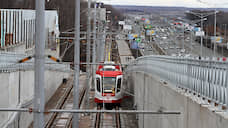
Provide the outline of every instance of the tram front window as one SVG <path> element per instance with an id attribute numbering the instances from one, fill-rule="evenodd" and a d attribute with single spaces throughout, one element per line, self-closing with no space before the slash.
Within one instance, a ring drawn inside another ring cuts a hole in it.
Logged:
<path id="1" fill-rule="evenodd" d="M 115 91 L 115 87 L 116 79 L 115 77 L 104 77 L 103 79 L 104 93 L 113 93 Z"/>

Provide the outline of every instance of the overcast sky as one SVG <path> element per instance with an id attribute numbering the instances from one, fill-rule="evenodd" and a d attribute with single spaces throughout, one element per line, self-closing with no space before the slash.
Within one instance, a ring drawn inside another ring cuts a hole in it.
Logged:
<path id="1" fill-rule="evenodd" d="M 140 5 L 163 6 L 176 6 L 193 7 L 202 7 L 206 8 L 215 7 L 219 7 L 228 8 L 228 0 L 99 0 L 107 4 L 120 5 Z M 203 2 L 198 2 L 201 1 Z"/>

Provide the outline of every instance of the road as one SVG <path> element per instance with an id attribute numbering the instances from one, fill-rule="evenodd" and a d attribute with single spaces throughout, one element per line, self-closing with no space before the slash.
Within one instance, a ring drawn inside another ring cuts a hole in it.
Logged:
<path id="1" fill-rule="evenodd" d="M 159 53 L 152 47 L 153 43 L 156 43 L 162 49 L 166 52 L 167 55 L 180 56 L 201 56 L 201 47 L 200 43 L 199 43 L 194 40 L 197 37 L 195 37 L 189 33 L 182 34 L 185 33 L 181 30 L 178 30 L 173 26 L 170 24 L 172 21 L 163 22 L 158 18 L 156 19 L 150 19 L 152 20 L 152 24 L 156 32 L 156 33 L 155 37 L 153 35 L 154 41 L 146 41 L 141 42 L 144 43 L 144 48 L 140 50 L 145 54 L 143 55 L 155 55 Z M 213 57 L 214 55 L 213 49 L 208 48 L 204 45 L 202 48 L 202 56 L 205 57 Z M 141 32 L 145 31 L 141 25 L 142 23 L 136 24 L 132 21 L 133 27 L 133 32 L 140 35 Z M 215 56 L 217 57 L 221 57 L 222 55 L 217 52 L 216 52 Z M 141 22 L 143 21 L 138 21 Z"/>

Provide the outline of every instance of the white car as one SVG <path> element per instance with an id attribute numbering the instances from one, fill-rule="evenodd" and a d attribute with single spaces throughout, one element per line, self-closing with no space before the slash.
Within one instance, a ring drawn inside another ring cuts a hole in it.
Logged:
<path id="1" fill-rule="evenodd" d="M 184 49 L 181 49 L 180 52 L 183 53 L 187 50 Z"/>
<path id="2" fill-rule="evenodd" d="M 167 39 L 167 37 L 165 36 L 163 37 L 161 38 L 163 39 Z"/>

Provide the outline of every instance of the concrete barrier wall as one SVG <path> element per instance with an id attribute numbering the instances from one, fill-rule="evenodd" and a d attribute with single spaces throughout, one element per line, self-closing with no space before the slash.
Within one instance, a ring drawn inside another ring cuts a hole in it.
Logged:
<path id="1" fill-rule="evenodd" d="M 56 90 L 62 82 L 63 78 L 67 78 L 71 75 L 69 73 L 65 73 L 56 71 L 46 71 L 45 74 L 45 95 L 46 99 L 44 100 L 48 101 L 55 92 Z"/>
<path id="2" fill-rule="evenodd" d="M 9 77 L 9 74 L 7 73 L 1 73 L 0 76 L 1 85 L 0 86 L 0 93 L 2 96 L 0 98 L 0 107 L 8 107 L 9 105 L 8 88 L 9 88 L 8 84 L 9 86 L 9 79 L 8 81 Z M 0 120 L 1 122 L 4 121 L 8 118 L 8 113 L 4 112 L 1 112 L 0 115 Z"/>
<path id="3" fill-rule="evenodd" d="M 135 90 L 134 93 L 135 97 L 134 100 L 136 106 L 138 110 L 142 110 L 165 111 L 179 111 L 183 114 L 179 115 L 138 115 L 139 121 L 139 127 L 146 128 L 228 128 L 228 118 L 225 117 L 224 113 L 218 112 L 213 112 L 213 110 L 217 108 L 201 105 L 197 101 L 197 97 L 186 93 L 183 90 L 175 88 L 175 86 L 170 83 L 164 82 L 158 77 L 154 75 L 150 75 L 140 72 L 131 72 L 126 75 L 127 79 L 132 80 L 128 86 L 132 86 Z"/>
<path id="4" fill-rule="evenodd" d="M 26 49 L 25 43 L 21 43 L 16 45 L 6 47 L 4 51 L 11 52 L 24 53 L 25 53 L 25 49 Z"/>
<path id="5" fill-rule="evenodd" d="M 0 108 L 7 108 L 26 107 L 32 107 L 32 101 L 34 93 L 34 71 L 30 70 L 30 71 L 11 72 L 5 73 L 0 73 L 0 82 L 1 80 L 0 91 L 1 96 L 0 99 Z M 61 83 L 63 78 L 68 78 L 70 74 L 56 71 L 47 70 L 46 72 L 45 70 L 45 100 L 48 101 L 48 100 L 54 93 Z M 33 118 L 33 115 L 28 113 L 23 113 L 17 114 L 10 112 L 0 112 L 0 127 L 2 127 L 9 123 L 13 116 L 19 116 L 19 125 L 22 127 L 27 127 L 31 122 Z"/>

